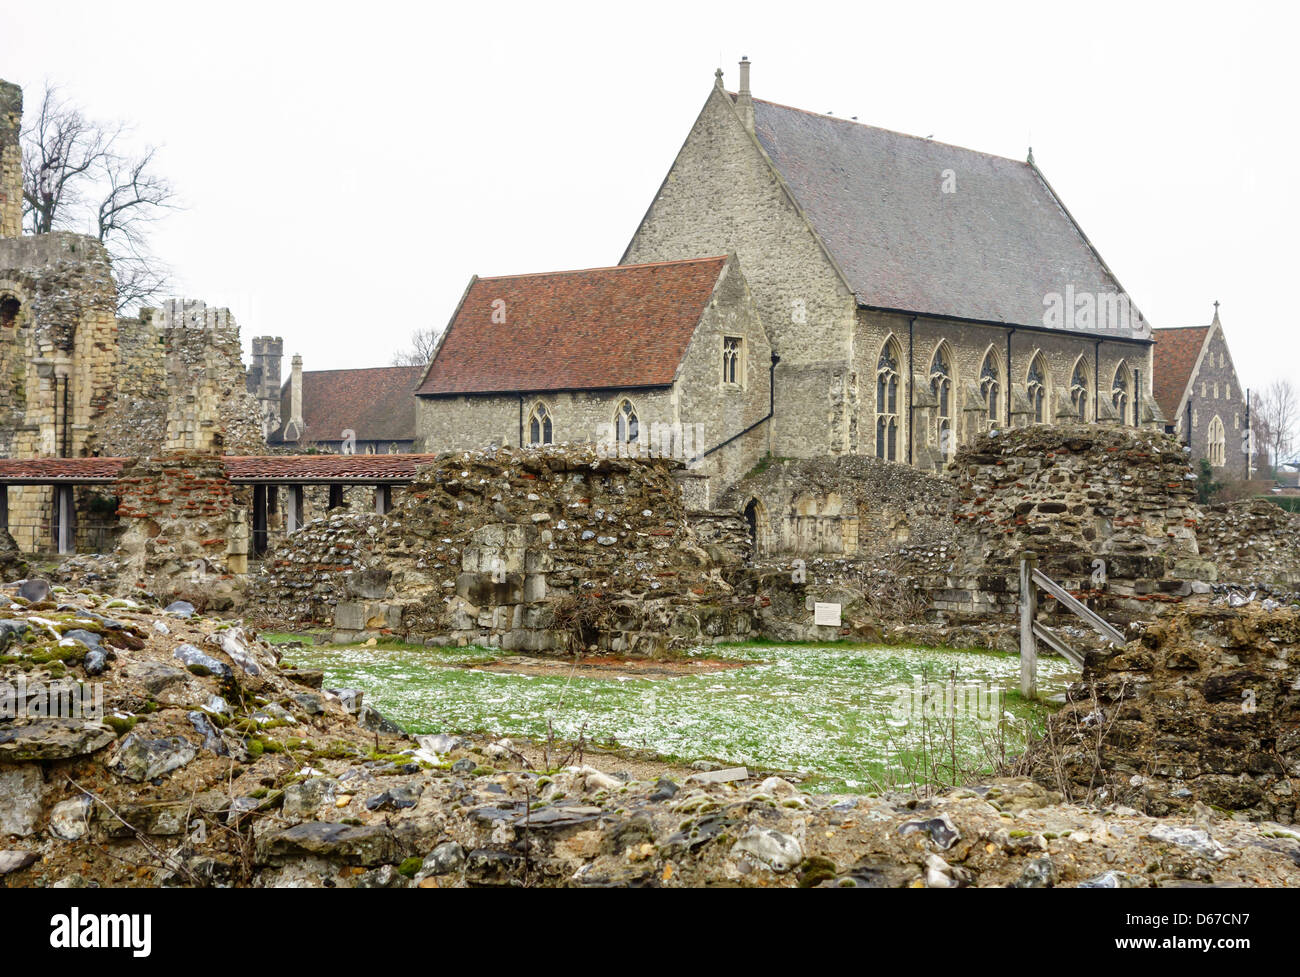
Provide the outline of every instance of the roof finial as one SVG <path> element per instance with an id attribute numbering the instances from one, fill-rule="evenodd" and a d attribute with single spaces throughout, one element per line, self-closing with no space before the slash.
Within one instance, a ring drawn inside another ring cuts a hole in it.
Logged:
<path id="1" fill-rule="evenodd" d="M 723 72 L 720 67 L 715 70 L 715 86 L 719 88 L 723 88 Z"/>
<path id="2" fill-rule="evenodd" d="M 1219 309 L 1220 303 L 1217 299 L 1213 303 L 1215 311 L 1214 314 L 1214 322 L 1218 323 L 1219 319 Z"/>
<path id="3" fill-rule="evenodd" d="M 1033 165 L 1034 161 L 1032 146 L 1028 147 L 1027 162 Z"/>

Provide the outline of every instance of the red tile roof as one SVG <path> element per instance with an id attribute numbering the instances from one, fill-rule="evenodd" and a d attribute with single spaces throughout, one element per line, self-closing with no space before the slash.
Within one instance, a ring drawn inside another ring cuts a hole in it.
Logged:
<path id="1" fill-rule="evenodd" d="M 90 458 L 66 458 L 0 459 L 0 482 L 45 481 L 75 482 L 110 481 L 116 478 L 129 459 L 117 458 L 94 457 Z"/>
<path id="2" fill-rule="evenodd" d="M 1175 424 L 1179 418 L 1175 416 L 1211 326 L 1158 329 L 1152 331 L 1154 341 L 1153 386 L 1156 399 L 1169 424 Z"/>
<path id="3" fill-rule="evenodd" d="M 232 480 L 238 482 L 256 481 L 277 482 L 340 481 L 412 481 L 418 466 L 434 461 L 438 456 L 431 454 L 405 454 L 343 455 L 323 454 L 318 455 L 246 456 L 227 456 L 222 459 Z"/>
<path id="4" fill-rule="evenodd" d="M 439 456 L 431 454 L 404 454 L 346 455 L 320 454 L 315 455 L 224 456 L 222 460 L 231 479 L 236 482 L 408 482 L 414 479 L 418 466 L 434 461 Z M 25 482 L 56 483 L 112 482 L 132 459 L 118 458 L 40 458 L 36 459 L 0 459 L 0 484 Z"/>
<path id="5" fill-rule="evenodd" d="M 299 443 L 344 441 L 344 431 L 351 430 L 358 441 L 413 441 L 415 437 L 415 408 L 414 389 L 424 369 L 424 365 L 337 370 L 304 371 L 302 407 L 305 431 Z M 290 420 L 290 384 L 286 381 L 281 392 L 281 424 Z M 272 443 L 282 443 L 283 427 L 269 438 Z"/>
<path id="6" fill-rule="evenodd" d="M 420 388 L 419 395 L 665 386 L 670 385 L 728 258 L 721 257 L 528 275 L 473 279 Z"/>

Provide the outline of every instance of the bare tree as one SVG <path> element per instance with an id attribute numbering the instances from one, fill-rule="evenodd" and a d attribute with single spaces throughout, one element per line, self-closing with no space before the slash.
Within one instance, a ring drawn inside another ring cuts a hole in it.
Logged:
<path id="1" fill-rule="evenodd" d="M 1293 446 L 1300 421 L 1300 395 L 1291 381 L 1287 379 L 1279 379 L 1274 381 L 1261 393 L 1256 396 L 1253 406 L 1257 447 L 1268 455 L 1267 463 L 1269 468 L 1274 468 L 1287 457 Z"/>
<path id="2" fill-rule="evenodd" d="M 411 338 L 411 345 L 406 349 L 395 353 L 392 360 L 392 366 L 427 366 L 432 359 L 443 330 L 432 327 L 413 331 Z"/>
<path id="3" fill-rule="evenodd" d="M 103 242 L 113 263 L 118 289 L 118 312 L 135 307 L 165 292 L 169 271 L 148 249 L 146 228 L 176 206 L 176 191 L 168 180 L 155 172 L 156 146 L 134 155 L 122 147 L 130 131 L 123 123 L 105 124 L 87 119 L 81 109 L 61 98 L 57 89 L 47 82 L 38 110 L 22 130 L 24 215 L 27 233 L 41 234 L 63 229 L 89 230 Z"/>

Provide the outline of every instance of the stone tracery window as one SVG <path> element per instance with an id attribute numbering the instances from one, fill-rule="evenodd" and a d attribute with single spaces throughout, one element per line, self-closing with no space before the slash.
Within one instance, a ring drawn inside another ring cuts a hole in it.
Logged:
<path id="1" fill-rule="evenodd" d="M 986 355 L 981 369 L 980 380 L 980 390 L 986 409 L 986 415 L 989 427 L 994 426 L 998 420 L 999 410 L 1000 383 L 997 365 L 991 349 Z"/>
<path id="2" fill-rule="evenodd" d="M 1126 362 L 1121 362 L 1116 371 L 1112 387 L 1112 401 L 1121 424 L 1129 424 L 1129 409 L 1131 402 L 1131 395 Z"/>
<path id="3" fill-rule="evenodd" d="M 952 416 L 953 376 L 945 346 L 941 345 L 934 354 L 930 367 L 930 384 L 932 393 L 936 399 L 936 429 L 935 433 L 938 446 L 945 459 L 950 458 L 955 447 L 952 435 Z"/>
<path id="4" fill-rule="evenodd" d="M 722 378 L 724 383 L 736 385 L 743 384 L 742 339 L 737 337 L 723 337 L 722 364 Z"/>
<path id="5" fill-rule="evenodd" d="M 528 422 L 528 440 L 530 445 L 548 445 L 553 443 L 553 421 L 547 405 L 539 400 L 533 407 Z"/>
<path id="6" fill-rule="evenodd" d="M 621 443 L 629 443 L 638 441 L 639 425 L 639 419 L 635 408 L 630 400 L 624 399 L 620 403 L 615 416 L 615 428 L 616 440 Z"/>
<path id="7" fill-rule="evenodd" d="M 876 415 L 876 456 L 882 460 L 897 461 L 899 370 L 899 354 L 895 343 L 891 338 L 882 349 L 877 370 Z"/>
<path id="8" fill-rule="evenodd" d="M 1208 457 L 1211 464 L 1215 467 L 1222 467 L 1226 462 L 1226 440 L 1224 426 L 1220 417 L 1216 415 L 1210 422 L 1208 430 Z"/>
<path id="9" fill-rule="evenodd" d="M 1082 358 L 1075 363 L 1071 381 L 1070 396 L 1072 406 L 1079 422 L 1086 423 L 1088 418 L 1088 408 L 1089 382 Z"/>
<path id="10" fill-rule="evenodd" d="M 1027 379 L 1027 391 L 1033 417 L 1034 423 L 1044 423 L 1045 419 L 1046 388 L 1045 371 L 1042 355 L 1037 353 L 1031 362 Z"/>

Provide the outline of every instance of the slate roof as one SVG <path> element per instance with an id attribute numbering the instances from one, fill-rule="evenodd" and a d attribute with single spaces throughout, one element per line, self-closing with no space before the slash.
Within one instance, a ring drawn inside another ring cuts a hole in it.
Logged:
<path id="1" fill-rule="evenodd" d="M 755 134 L 863 306 L 991 322 L 1043 327 L 1044 297 L 1073 285 L 1076 293 L 1117 294 L 1123 290 L 1033 165 L 754 98 Z M 942 193 L 943 173 L 951 169 L 957 192 Z"/>
<path id="2" fill-rule="evenodd" d="M 304 371 L 302 404 L 305 442 L 338 442 L 344 440 L 342 431 L 353 430 L 358 441 L 413 441 L 416 436 L 414 389 L 424 368 L 420 365 L 338 370 Z M 281 428 L 268 439 L 272 443 L 283 443 L 283 431 L 290 418 L 290 380 L 281 389 Z"/>
<path id="3" fill-rule="evenodd" d="M 1169 423 L 1176 423 L 1178 408 L 1189 382 L 1207 336 L 1213 326 L 1203 326 L 1153 330 L 1154 347 L 1153 354 L 1153 387 L 1155 397 Z"/>
<path id="4" fill-rule="evenodd" d="M 670 385 L 728 258 L 718 257 L 527 275 L 473 279 L 417 392 L 421 395 L 650 387 Z"/>

